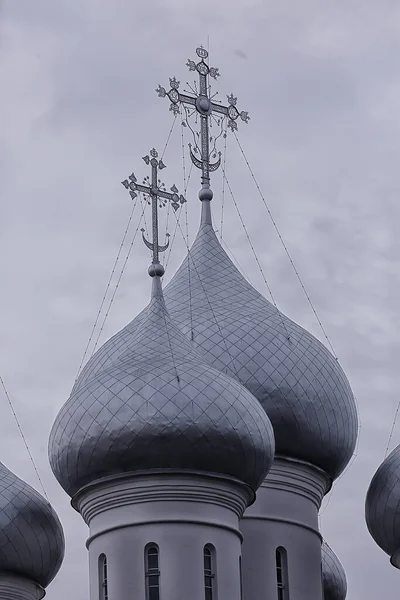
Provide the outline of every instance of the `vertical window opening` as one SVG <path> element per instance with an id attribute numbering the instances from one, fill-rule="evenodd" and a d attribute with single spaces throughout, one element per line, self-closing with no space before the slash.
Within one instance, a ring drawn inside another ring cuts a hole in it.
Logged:
<path id="1" fill-rule="evenodd" d="M 278 547 L 276 550 L 276 566 L 277 588 L 277 594 L 278 600 L 289 600 L 288 587 L 287 555 L 286 550 L 282 547 Z"/>
<path id="2" fill-rule="evenodd" d="M 108 600 L 108 578 L 107 563 L 107 559 L 105 554 L 101 554 L 99 558 L 99 572 L 100 592 L 99 594 L 100 600 Z"/>
<path id="3" fill-rule="evenodd" d="M 243 586 L 242 567 L 242 558 L 243 557 L 239 556 L 239 567 L 240 585 L 240 599 L 243 600 Z"/>
<path id="4" fill-rule="evenodd" d="M 145 565 L 146 569 L 145 573 L 146 579 L 146 592 L 147 600 L 159 600 L 160 596 L 160 581 L 159 558 L 159 551 L 156 545 L 152 544 L 145 549 Z"/>
<path id="5" fill-rule="evenodd" d="M 214 594 L 215 580 L 214 549 L 211 545 L 206 545 L 203 552 L 204 560 L 204 574 L 205 596 L 205 600 L 214 600 L 215 592 Z"/>

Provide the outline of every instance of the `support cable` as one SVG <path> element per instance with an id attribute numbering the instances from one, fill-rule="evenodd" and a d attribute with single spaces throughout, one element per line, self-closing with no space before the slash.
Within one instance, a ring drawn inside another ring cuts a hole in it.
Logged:
<path id="1" fill-rule="evenodd" d="M 174 118 L 171 127 L 167 136 L 166 142 L 164 146 L 164 148 L 161 155 L 161 159 L 163 158 L 168 147 L 173 130 L 176 123 L 177 115 L 176 113 L 174 116 Z"/>
<path id="2" fill-rule="evenodd" d="M 289 251 L 270 209 L 262 192 L 240 142 L 235 131 L 234 133 L 238 145 L 252 178 L 266 209 L 277 234 L 282 244 L 286 254 L 294 271 L 302 289 L 316 318 L 318 323 L 325 338 L 335 358 L 338 359 L 332 344 L 323 325 L 307 291 L 300 275 L 296 267 Z"/>
<path id="3" fill-rule="evenodd" d="M 335 359 L 339 362 L 339 360 L 328 335 L 321 321 L 314 305 L 312 302 L 301 277 L 296 267 L 286 244 L 263 194 L 257 181 L 253 171 L 236 133 L 234 132 L 235 138 L 244 160 L 259 194 L 265 207 L 281 243 L 304 293 L 330 349 Z M 359 442 L 359 436 L 357 436 L 357 445 L 352 459 L 347 467 L 340 477 L 336 481 L 333 486 L 330 496 L 331 497 L 336 484 L 347 471 L 353 463 L 357 455 L 357 450 Z M 359 421 L 358 429 L 361 430 L 362 428 L 361 422 L 359 416 L 357 397 L 353 394 L 353 396 L 357 409 Z M 394 425 L 393 425 L 386 452 L 387 452 L 394 429 Z M 400 401 L 396 413 L 396 418 L 400 408 Z"/>
<path id="4" fill-rule="evenodd" d="M 166 259 L 165 270 L 167 271 L 168 266 L 171 255 L 172 250 L 178 229 L 178 219 L 179 219 L 182 212 L 182 210 L 179 211 L 179 216 L 175 222 L 174 231 L 172 235 L 171 243 L 168 249 L 168 254 Z M 184 194 L 186 198 L 187 191 L 187 187 L 191 176 L 193 164 L 191 164 L 188 177 L 184 191 Z M 187 203 L 185 203 L 185 211 L 187 215 Z"/>
<path id="5" fill-rule="evenodd" d="M 248 232 L 242 216 L 238 206 L 230 184 L 227 178 L 224 168 L 222 170 L 224 179 L 226 180 L 226 183 L 231 196 L 242 226 L 244 230 L 245 234 L 254 256 L 264 282 L 267 288 L 272 300 L 274 306 L 280 318 L 281 324 L 285 330 L 288 341 L 291 341 L 290 335 L 287 328 L 282 315 L 278 308 L 276 301 L 266 277 Z"/>
<path id="6" fill-rule="evenodd" d="M 220 234 L 220 239 L 222 242 L 223 236 L 223 227 L 225 196 L 225 181 L 226 181 L 225 177 L 223 177 L 222 188 L 222 196 L 221 211 Z M 226 168 L 227 146 L 227 134 L 226 127 L 225 125 L 224 142 L 224 150 L 223 167 L 222 165 L 223 172 L 226 172 Z"/>
<path id="7" fill-rule="evenodd" d="M 134 244 L 137 235 L 142 221 L 143 219 L 146 206 L 146 202 L 143 201 L 141 193 L 138 193 L 142 201 L 142 213 L 140 217 L 139 221 L 134 233 L 133 238 L 129 247 L 120 273 L 114 290 L 109 302 L 98 334 L 92 351 L 91 358 L 96 350 L 107 319 L 112 306 L 122 278 Z"/>
<path id="8" fill-rule="evenodd" d="M 128 220 L 117 255 L 112 268 L 106 287 L 105 291 L 92 328 L 84 353 L 81 361 L 79 367 L 76 377 L 75 381 L 77 380 L 83 367 L 86 358 L 88 354 L 90 345 L 92 341 L 98 322 L 106 300 L 106 298 L 110 289 L 111 283 L 115 273 L 127 235 L 131 225 L 133 215 L 135 211 L 137 203 L 137 197 L 134 203 L 130 214 Z"/>
<path id="9" fill-rule="evenodd" d="M 194 338 L 193 319 L 192 298 L 192 285 L 190 273 L 190 251 L 187 255 L 188 267 L 188 277 L 189 299 L 190 332 L 191 336 L 192 342 Z M 185 191 L 185 195 L 187 189 L 188 181 L 186 181 L 186 170 L 185 149 L 183 127 L 183 120 L 181 123 L 181 145 L 182 153 L 183 175 L 183 179 Z M 189 248 L 189 235 L 188 216 L 188 212 L 187 203 L 186 201 L 185 212 L 186 243 L 187 248 Z M 190 165 L 193 165 L 192 160 Z"/>
<path id="10" fill-rule="evenodd" d="M 243 383 L 238 374 L 234 359 L 230 351 L 226 339 L 222 335 L 221 329 L 219 323 L 217 319 L 210 300 L 207 293 L 199 274 L 197 268 L 195 261 L 192 262 L 200 284 L 205 297 L 213 317 L 213 321 L 217 326 L 220 337 L 224 344 L 230 359 L 230 363 L 227 367 L 232 363 L 233 367 L 233 371 L 237 379 L 241 383 Z M 191 252 L 187 239 L 178 220 L 176 213 L 177 224 L 185 244 L 186 244 L 188 255 L 189 256 Z"/>
<path id="11" fill-rule="evenodd" d="M 9 394 L 3 379 L 0 375 L 0 384 L 3 390 L 13 415 L 24 444 L 30 459 L 46 500 L 49 502 L 49 499 L 47 494 L 42 480 L 40 476 L 32 454 L 24 434 L 15 410 Z"/>
<path id="12" fill-rule="evenodd" d="M 386 447 L 384 457 L 385 460 L 389 452 L 389 448 L 391 443 L 395 428 L 400 408 L 400 401 L 399 401 L 396 408 L 394 418 L 391 427 Z"/>
<path id="13" fill-rule="evenodd" d="M 243 277 L 249 281 L 254 288 L 255 286 L 251 282 L 250 278 L 246 275 L 245 271 L 239 262 L 237 258 L 228 244 L 224 238 L 221 238 L 220 242 L 236 267 Z M 216 233 L 219 233 L 219 230 L 215 230 Z"/>
<path id="14" fill-rule="evenodd" d="M 136 198 L 126 227 L 124 233 L 108 282 L 93 326 L 77 373 L 75 381 L 77 380 L 82 369 L 89 352 L 89 349 L 93 339 L 107 296 L 109 292 L 112 280 L 115 274 L 116 268 L 120 258 L 123 247 L 125 243 L 128 232 L 131 225 L 132 218 L 137 204 L 137 198 Z M 163 157 L 166 151 L 176 122 L 176 115 L 175 115 L 166 139 L 161 158 Z M 94 348 L 89 356 L 93 356 L 98 343 L 99 335 L 96 340 Z M 102 329 L 104 328 L 105 320 L 103 320 Z M 147 224 L 145 220 L 145 227 L 147 232 Z M 143 210 L 142 218 L 145 218 Z M 108 310 L 109 312 L 110 306 L 109 304 Z"/>

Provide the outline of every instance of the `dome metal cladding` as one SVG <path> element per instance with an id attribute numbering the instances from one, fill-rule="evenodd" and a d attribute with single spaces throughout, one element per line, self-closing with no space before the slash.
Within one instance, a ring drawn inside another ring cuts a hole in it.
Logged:
<path id="1" fill-rule="evenodd" d="M 235 380 L 209 366 L 187 338 L 179 331 L 166 312 L 159 279 L 155 277 L 153 281 L 153 296 L 125 350 L 118 354 L 117 359 L 81 385 L 76 387 L 56 419 L 50 436 L 49 449 L 50 463 L 56 477 L 66 492 L 72 496 L 85 485 L 109 475 L 152 469 L 193 470 L 232 476 L 256 489 L 269 470 L 274 454 L 274 438 L 271 423 L 252 394 Z"/>
<path id="2" fill-rule="evenodd" d="M 379 547 L 390 556 L 393 557 L 400 549 L 400 444 L 389 455 L 380 466 L 373 477 L 368 490 L 366 498 L 365 513 L 367 526 L 371 535 Z"/>
<path id="3" fill-rule="evenodd" d="M 345 600 L 347 593 L 347 583 L 344 569 L 338 558 L 327 543 L 323 541 L 322 546 L 322 568 L 323 586 L 324 592 L 323 596 L 324 600 Z"/>
<path id="4" fill-rule="evenodd" d="M 320 341 L 280 312 L 246 281 L 223 250 L 213 230 L 210 219 L 206 218 L 187 257 L 165 290 L 165 300 L 170 316 L 188 337 L 192 337 L 210 364 L 234 377 L 249 389 L 260 402 L 271 420 L 274 430 L 277 453 L 307 461 L 321 468 L 333 479 L 338 476 L 349 462 L 356 444 L 358 425 L 355 402 L 349 383 L 338 362 Z"/>
<path id="5" fill-rule="evenodd" d="M 50 583 L 57 573 L 63 560 L 65 543 L 61 524 L 55 512 L 47 501 L 37 492 L 7 469 L 4 465 L 0 462 L 0 571 L 14 572 L 32 580 L 45 588 Z"/>
<path id="6" fill-rule="evenodd" d="M 281 313 L 245 280 L 222 248 L 212 228 L 211 219 L 207 216 L 187 257 L 165 290 L 165 299 L 170 316 L 185 335 L 194 341 L 206 361 L 215 368 L 237 379 L 255 395 L 267 413 L 274 428 L 277 453 L 307 461 L 323 469 L 333 479 L 341 473 L 352 456 L 357 438 L 358 422 L 354 398 L 347 379 L 337 361 L 322 343 L 308 332 Z M 133 335 L 148 313 L 146 309 L 104 345 L 89 361 L 76 383 L 74 390 L 83 386 L 96 374 L 107 368 L 130 346 Z M 209 215 L 209 202 L 203 201 L 204 213 Z"/>

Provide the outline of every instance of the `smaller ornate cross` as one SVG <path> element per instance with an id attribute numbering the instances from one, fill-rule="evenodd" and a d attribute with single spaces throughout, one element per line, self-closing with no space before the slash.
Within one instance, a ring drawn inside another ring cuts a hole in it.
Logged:
<path id="1" fill-rule="evenodd" d="M 218 68 L 207 66 L 208 51 L 202 47 L 198 47 L 195 52 L 201 61 L 197 62 L 189 59 L 186 64 L 190 71 L 197 71 L 199 78 L 199 89 L 194 96 L 178 91 L 180 83 L 175 77 L 170 78 L 170 91 L 159 85 L 156 91 L 160 97 L 168 97 L 171 103 L 169 108 L 175 115 L 180 112 L 179 104 L 192 106 L 200 116 L 201 136 L 201 160 L 195 156 L 190 146 L 190 153 L 193 164 L 202 170 L 202 188 L 209 188 L 210 182 L 210 172 L 215 171 L 221 164 L 221 154 L 216 162 L 210 163 L 209 136 L 209 119 L 213 113 L 218 113 L 227 117 L 228 121 L 228 127 L 233 131 L 237 130 L 237 120 L 240 119 L 246 123 L 250 120 L 247 111 L 240 111 L 236 107 L 237 99 L 233 94 L 227 95 L 228 105 L 223 105 L 213 101 L 209 96 L 209 86 L 208 77 L 215 79 L 220 75 Z M 208 198 L 208 193 L 203 193 L 204 199 L 211 199 L 212 195 Z"/>
<path id="2" fill-rule="evenodd" d="M 178 190 L 174 184 L 171 188 L 171 192 L 167 192 L 164 184 L 158 178 L 158 169 L 162 170 L 166 166 L 160 158 L 159 160 L 157 151 L 153 148 L 150 152 L 150 154 L 143 157 L 144 162 L 151 165 L 151 180 L 148 175 L 143 181 L 143 185 L 138 183 L 133 172 L 128 178 L 121 183 L 129 192 L 132 198 L 136 198 L 138 192 L 142 192 L 149 198 L 148 203 L 152 205 L 152 242 L 148 241 L 144 235 L 144 229 L 141 230 L 144 243 L 152 252 L 152 264 L 148 272 L 152 276 L 156 275 L 161 276 L 164 274 L 164 269 L 159 262 L 159 253 L 165 251 L 169 245 L 169 239 L 165 245 L 159 246 L 158 217 L 158 208 L 164 207 L 169 199 L 174 210 L 177 210 L 186 200 L 183 195 L 179 195 Z"/>

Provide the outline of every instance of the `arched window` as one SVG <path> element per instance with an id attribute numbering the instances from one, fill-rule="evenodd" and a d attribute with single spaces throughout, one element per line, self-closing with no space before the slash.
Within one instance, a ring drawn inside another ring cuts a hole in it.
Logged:
<path id="1" fill-rule="evenodd" d="M 209 544 L 204 547 L 203 553 L 204 559 L 204 574 L 205 596 L 205 600 L 215 600 L 215 551 L 214 547 Z"/>
<path id="2" fill-rule="evenodd" d="M 288 578 L 287 559 L 287 553 L 284 547 L 278 547 L 276 550 L 276 564 L 277 586 L 277 596 L 278 600 L 289 600 Z"/>
<path id="3" fill-rule="evenodd" d="M 159 600 L 160 596 L 160 581 L 159 558 L 159 549 L 155 544 L 151 544 L 145 547 L 145 566 L 146 588 L 146 596 L 147 600 Z"/>
<path id="4" fill-rule="evenodd" d="M 99 597 L 100 600 L 108 600 L 108 581 L 107 562 L 107 558 L 105 554 L 101 554 L 99 557 Z"/>

